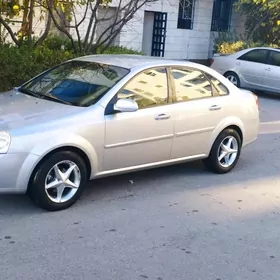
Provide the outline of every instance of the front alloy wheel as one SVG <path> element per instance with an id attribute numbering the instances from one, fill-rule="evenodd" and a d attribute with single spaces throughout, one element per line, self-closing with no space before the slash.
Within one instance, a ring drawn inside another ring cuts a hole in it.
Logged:
<path id="1" fill-rule="evenodd" d="M 61 161 L 51 168 L 51 169 L 47 175 L 45 182 L 45 190 L 47 195 L 50 200 L 56 203 L 62 203 L 67 201 L 71 199 L 75 195 L 79 188 L 81 183 L 81 176 L 79 168 L 74 162 L 70 161 Z"/>
<path id="2" fill-rule="evenodd" d="M 88 178 L 87 177 L 88 172 L 84 161 L 78 154 L 68 151 L 60 151 L 43 160 L 37 168 L 30 182 L 28 193 L 34 202 L 41 207 L 50 211 L 56 211 L 65 209 L 71 206 L 78 200 L 84 189 Z"/>

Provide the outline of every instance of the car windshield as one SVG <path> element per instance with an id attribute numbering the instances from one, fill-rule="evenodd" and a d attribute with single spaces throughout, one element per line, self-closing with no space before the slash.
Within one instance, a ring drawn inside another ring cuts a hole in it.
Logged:
<path id="1" fill-rule="evenodd" d="M 19 91 L 39 98 L 51 100 L 62 103 L 84 107 L 89 106 L 95 103 L 119 81 L 130 72 L 129 70 L 121 67 L 91 62 L 74 60 L 69 62 L 64 63 L 46 72 L 19 88 Z"/>

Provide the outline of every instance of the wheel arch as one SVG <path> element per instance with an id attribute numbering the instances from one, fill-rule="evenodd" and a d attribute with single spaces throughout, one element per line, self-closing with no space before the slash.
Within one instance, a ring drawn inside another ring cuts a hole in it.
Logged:
<path id="1" fill-rule="evenodd" d="M 233 70 L 228 70 L 222 75 L 224 76 L 228 75 L 226 74 L 232 73 L 238 76 L 239 77 L 237 73 Z"/>
<path id="2" fill-rule="evenodd" d="M 232 129 L 234 130 L 239 134 L 241 142 L 241 146 L 243 144 L 243 140 L 244 138 L 243 133 L 241 129 L 238 125 L 231 125 L 223 129 L 223 131 L 227 129 Z"/>
<path id="3" fill-rule="evenodd" d="M 86 153 L 81 149 L 77 147 L 68 145 L 70 146 L 64 146 L 56 148 L 50 151 L 43 156 L 37 163 L 30 174 L 28 182 L 27 190 L 29 188 L 30 184 L 34 177 L 39 167 L 49 158 L 54 154 L 60 152 L 67 151 L 72 152 L 80 156 L 84 162 L 86 166 L 87 175 L 87 179 L 90 179 L 92 167 L 90 160 Z"/>
<path id="4" fill-rule="evenodd" d="M 241 141 L 241 145 L 243 144 L 244 136 L 244 126 L 241 120 L 235 117 L 230 117 L 219 124 L 214 131 L 212 135 L 211 141 L 210 141 L 208 149 L 209 153 L 207 154 L 209 154 L 212 148 L 214 143 L 217 138 L 224 130 L 229 129 L 233 129 L 239 134 Z"/>
<path id="5" fill-rule="evenodd" d="M 90 178 L 92 166 L 90 160 L 88 156 L 83 150 L 79 148 L 74 146 L 68 145 L 69 146 L 64 146 L 56 148 L 50 151 L 44 155 L 36 165 L 32 172 L 29 180 L 31 180 L 37 170 L 42 163 L 44 162 L 54 154 L 59 152 L 63 152 L 67 151 L 68 152 L 72 152 L 80 156 L 84 162 L 86 166 L 87 171 L 87 175 L 88 179 Z"/>

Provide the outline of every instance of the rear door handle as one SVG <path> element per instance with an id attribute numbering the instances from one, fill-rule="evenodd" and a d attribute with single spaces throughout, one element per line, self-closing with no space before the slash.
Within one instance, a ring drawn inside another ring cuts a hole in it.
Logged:
<path id="1" fill-rule="evenodd" d="M 222 109 L 221 108 L 221 106 L 219 105 L 212 105 L 209 109 L 210 111 L 214 111 Z"/>
<path id="2" fill-rule="evenodd" d="M 162 113 L 164 114 L 160 114 L 155 117 L 155 120 L 165 120 L 170 118 L 170 115 L 168 114 Z"/>
<path id="3" fill-rule="evenodd" d="M 266 71 L 271 71 L 271 68 L 265 68 Z"/>

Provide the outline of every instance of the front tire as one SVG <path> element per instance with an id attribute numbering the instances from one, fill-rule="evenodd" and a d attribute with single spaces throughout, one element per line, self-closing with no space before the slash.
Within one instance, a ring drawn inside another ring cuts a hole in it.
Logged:
<path id="1" fill-rule="evenodd" d="M 233 84 L 239 88 L 240 86 L 240 79 L 236 73 L 232 72 L 227 72 L 224 76 Z"/>
<path id="2" fill-rule="evenodd" d="M 242 142 L 240 136 L 235 129 L 226 129 L 221 132 L 215 141 L 213 145 L 208 158 L 203 161 L 207 169 L 213 173 L 222 174 L 230 172 L 235 166 L 238 162 L 241 150 Z"/>
<path id="3" fill-rule="evenodd" d="M 87 171 L 86 166 L 82 158 L 78 154 L 68 151 L 62 151 L 51 155 L 52 156 L 46 158 L 37 168 L 29 184 L 28 193 L 34 203 L 40 207 L 49 211 L 57 211 L 66 209 L 74 204 L 80 197 L 87 183 Z"/>

